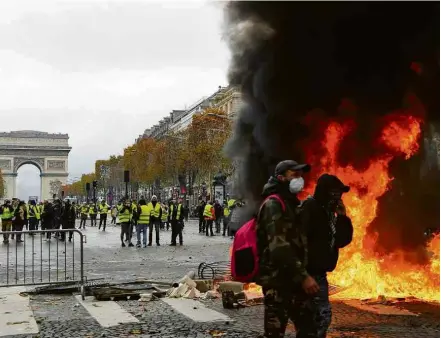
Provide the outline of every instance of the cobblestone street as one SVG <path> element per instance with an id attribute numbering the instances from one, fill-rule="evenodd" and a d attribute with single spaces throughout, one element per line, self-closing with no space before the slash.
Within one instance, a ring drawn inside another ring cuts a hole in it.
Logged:
<path id="1" fill-rule="evenodd" d="M 223 309 L 221 299 L 195 301 L 197 300 L 178 299 L 171 302 L 167 299 L 141 303 L 137 300 L 117 301 L 93 301 L 88 296 L 84 302 L 77 294 L 17 296 L 29 287 L 12 287 L 0 289 L 0 337 L 7 337 L 159 337 L 256 337 L 263 332 L 263 306 L 255 306 L 234 310 Z M 196 221 L 189 221 L 185 227 L 184 246 L 170 247 L 170 232 L 165 231 L 161 232 L 161 245 L 144 248 L 129 247 L 121 248 L 118 227 L 108 226 L 105 232 L 89 226 L 83 231 L 88 238 L 84 248 L 84 273 L 89 279 L 102 278 L 109 280 L 131 280 L 139 278 L 161 281 L 175 281 L 191 270 L 197 270 L 199 263 L 227 260 L 230 238 L 220 236 L 206 237 L 198 234 Z M 328 337 L 439 337 L 439 304 L 431 304 L 420 302 L 400 302 L 389 305 L 374 305 L 361 307 L 359 301 L 333 301 L 333 323 Z M 287 337 L 295 337 L 293 327 L 289 325 Z M 15 242 L 9 248 L 14 251 Z M 12 303 L 15 311 L 11 310 Z"/>

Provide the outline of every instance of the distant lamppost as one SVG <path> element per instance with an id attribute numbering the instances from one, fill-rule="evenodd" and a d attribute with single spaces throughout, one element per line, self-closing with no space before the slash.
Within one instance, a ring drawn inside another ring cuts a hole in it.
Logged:
<path id="1" fill-rule="evenodd" d="M 124 173 L 125 190 L 125 198 L 128 199 L 128 184 L 130 180 L 130 172 L 127 170 L 125 170 Z"/>
<path id="2" fill-rule="evenodd" d="M 96 204 L 96 196 L 97 182 L 95 179 L 92 183 L 93 187 L 93 203 Z"/>
<path id="3" fill-rule="evenodd" d="M 205 182 L 204 181 L 201 185 L 202 191 L 201 193 L 202 199 L 205 203 L 207 200 L 206 201 L 207 191 L 207 186 Z"/>
<path id="4" fill-rule="evenodd" d="M 89 203 L 90 189 L 90 183 L 86 183 L 86 187 L 87 199 L 87 203 Z"/>

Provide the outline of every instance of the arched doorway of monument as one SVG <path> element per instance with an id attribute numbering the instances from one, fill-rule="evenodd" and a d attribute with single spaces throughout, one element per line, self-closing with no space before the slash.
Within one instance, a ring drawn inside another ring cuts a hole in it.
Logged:
<path id="1" fill-rule="evenodd" d="M 41 201 L 41 168 L 36 164 L 32 162 L 28 162 L 20 165 L 17 171 L 16 188 L 16 197 L 27 202 L 30 200 L 36 200 L 37 203 Z"/>

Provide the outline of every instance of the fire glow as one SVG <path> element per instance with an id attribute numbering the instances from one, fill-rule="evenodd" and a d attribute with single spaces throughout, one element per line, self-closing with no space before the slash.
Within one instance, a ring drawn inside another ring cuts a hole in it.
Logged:
<path id="1" fill-rule="evenodd" d="M 318 174 L 329 173 L 336 175 L 346 184 L 351 186 L 351 191 L 344 195 L 343 199 L 354 226 L 354 234 L 352 243 L 347 247 L 341 250 L 337 269 L 329 275 L 329 282 L 347 288 L 344 292 L 336 294 L 335 298 L 355 298 L 359 299 L 374 298 L 380 295 L 391 297 L 401 297 L 412 296 L 426 300 L 439 301 L 439 285 L 440 281 L 439 258 L 439 235 L 435 237 L 428 243 L 427 252 L 430 258 L 430 264 L 423 266 L 416 265 L 406 262 L 404 252 L 397 251 L 387 255 L 380 255 L 375 252 L 375 235 L 367 234 L 367 228 L 377 215 L 378 199 L 388 190 L 389 184 L 393 178 L 389 176 L 388 167 L 394 156 L 403 156 L 406 160 L 418 151 L 418 141 L 421 133 L 420 120 L 411 116 L 398 116 L 395 120 L 390 122 L 382 131 L 381 142 L 389 148 L 394 155 L 388 154 L 376 159 L 371 160 L 366 170 L 358 171 L 349 165 L 344 167 L 339 165 L 336 156 L 341 140 L 350 130 L 348 125 L 332 122 L 327 127 L 322 145 L 326 153 L 320 160 L 320 170 Z"/>

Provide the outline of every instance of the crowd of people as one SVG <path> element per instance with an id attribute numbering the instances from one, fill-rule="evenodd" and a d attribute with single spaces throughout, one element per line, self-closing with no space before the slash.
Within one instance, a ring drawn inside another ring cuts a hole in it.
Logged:
<path id="1" fill-rule="evenodd" d="M 222 205 L 218 200 L 205 202 L 202 199 L 199 204 L 195 209 L 195 213 L 199 220 L 199 233 L 204 234 L 207 236 L 213 236 L 222 232 L 223 236 L 233 236 L 237 228 L 234 215 L 237 215 L 237 208 L 242 207 L 244 203 L 236 200 L 227 195 L 226 201 Z M 215 229 L 212 229 L 214 225 Z"/>
<path id="2" fill-rule="evenodd" d="M 105 231 L 110 215 L 110 224 L 120 224 L 121 228 L 120 238 L 122 247 L 142 247 L 152 246 L 153 240 L 160 246 L 160 230 L 171 230 L 171 246 L 183 245 L 183 233 L 184 223 L 188 218 L 190 213 L 187 204 L 184 204 L 182 198 L 174 199 L 161 203 L 154 194 L 148 202 L 142 197 L 138 200 L 124 199 L 111 206 L 105 201 L 77 203 L 68 199 L 63 200 L 59 199 L 37 203 L 34 199 L 27 202 L 18 199 L 6 200 L 0 208 L 0 217 L 2 221 L 2 232 L 12 232 L 8 234 L 3 234 L 3 243 L 8 244 L 10 239 L 15 239 L 17 243 L 22 243 L 22 230 L 53 230 L 41 234 L 46 236 L 46 241 L 50 241 L 53 237 L 62 241 L 66 240 L 66 231 L 56 231 L 60 229 L 76 229 L 76 219 L 80 220 L 78 229 L 86 230 L 86 225 Z M 215 224 L 216 233 L 221 233 L 221 223 L 223 223 L 223 233 L 225 237 L 231 218 L 231 213 L 240 203 L 230 198 L 224 207 L 218 202 L 201 202 L 197 209 L 199 217 L 199 232 L 214 236 L 213 224 Z M 72 241 L 73 232 L 69 231 L 68 241 Z M 136 245 L 131 241 L 136 232 Z M 29 233 L 30 236 L 36 233 Z"/>
<path id="3" fill-rule="evenodd" d="M 60 241 L 65 241 L 66 232 L 56 231 L 62 229 L 75 229 L 76 205 L 68 200 L 62 201 L 56 198 L 53 202 L 45 201 L 37 204 L 35 200 L 30 200 L 27 204 L 24 200 L 14 199 L 10 200 L 5 200 L 4 204 L 0 207 L 0 216 L 2 223 L 2 232 L 13 232 L 3 234 L 3 243 L 8 244 L 10 239 L 15 239 L 17 243 L 23 242 L 22 236 L 22 232 L 24 228 L 31 231 L 38 230 L 39 226 L 44 230 L 56 230 L 53 232 L 45 232 L 46 238 L 49 242 L 53 233 Z M 73 232 L 69 232 L 69 236 L 68 240 L 72 241 Z M 28 235 L 34 236 L 35 232 Z"/>

